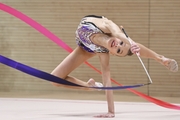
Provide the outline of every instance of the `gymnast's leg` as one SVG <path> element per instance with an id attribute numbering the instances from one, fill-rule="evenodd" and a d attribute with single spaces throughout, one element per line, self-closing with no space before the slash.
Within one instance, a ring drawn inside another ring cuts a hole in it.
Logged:
<path id="1" fill-rule="evenodd" d="M 91 86 L 93 82 L 92 80 L 91 80 L 87 82 L 82 81 L 74 77 L 70 76 L 68 76 L 71 72 L 79 66 L 88 59 L 96 55 L 95 53 L 90 53 L 86 51 L 80 47 L 78 46 L 77 48 L 64 59 L 52 72 L 51 74 L 55 75 L 56 76 L 71 82 L 84 86 Z M 69 86 L 65 86 L 57 83 L 51 83 L 56 86 L 62 86 L 67 87 Z"/>
<path id="2" fill-rule="evenodd" d="M 177 62 L 173 59 L 167 58 L 162 55 L 158 54 L 152 50 L 139 43 L 135 43 L 140 47 L 140 55 L 141 57 L 153 59 L 163 65 L 168 69 L 173 72 L 177 72 L 178 70 L 178 66 Z"/>

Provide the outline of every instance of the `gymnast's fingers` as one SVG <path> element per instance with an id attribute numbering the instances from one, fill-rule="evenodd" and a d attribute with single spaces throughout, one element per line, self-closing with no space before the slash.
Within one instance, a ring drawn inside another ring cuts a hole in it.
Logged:
<path id="1" fill-rule="evenodd" d="M 131 47 L 131 52 L 133 53 L 137 53 L 139 56 L 140 47 L 136 44 L 132 44 Z"/>

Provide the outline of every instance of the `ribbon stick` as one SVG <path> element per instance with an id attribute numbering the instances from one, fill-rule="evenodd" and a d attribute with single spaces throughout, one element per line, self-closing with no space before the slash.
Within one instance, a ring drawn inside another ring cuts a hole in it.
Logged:
<path id="1" fill-rule="evenodd" d="M 26 23 L 38 31 L 42 34 L 44 35 L 57 44 L 64 49 L 69 52 L 72 52 L 72 49 L 66 45 L 66 47 L 64 42 L 63 42 L 57 37 L 48 30 L 41 25 L 24 14 L 11 7 L 6 5 L 2 3 L 0 3 L 0 10 L 4 10 L 3 11 L 8 13 L 12 15 Z M 180 106 L 179 106 L 162 101 L 152 97 L 144 94 L 135 90 L 131 89 L 126 89 L 137 95 L 153 103 L 162 107 L 163 107 L 176 110 L 180 110 Z M 87 62 L 85 62 L 86 64 L 96 71 L 101 74 L 101 72 L 97 69 Z M 118 85 L 122 86 L 121 84 L 116 81 L 112 79 L 111 78 L 112 82 L 113 82 Z"/>

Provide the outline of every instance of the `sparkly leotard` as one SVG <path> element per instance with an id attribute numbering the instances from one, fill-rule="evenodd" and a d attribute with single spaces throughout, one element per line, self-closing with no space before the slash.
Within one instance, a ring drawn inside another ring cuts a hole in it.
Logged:
<path id="1" fill-rule="evenodd" d="M 103 33 L 103 31 L 97 27 L 94 23 L 85 21 L 85 18 L 88 17 L 94 17 L 103 18 L 100 16 L 93 16 L 89 15 L 91 16 L 87 16 L 83 18 L 78 26 L 77 30 L 76 31 L 76 40 L 77 44 L 83 48 L 85 50 L 89 52 L 100 53 L 105 53 L 109 52 L 108 49 L 105 48 L 101 46 L 95 44 L 91 41 L 90 37 L 94 34 L 99 33 Z"/>

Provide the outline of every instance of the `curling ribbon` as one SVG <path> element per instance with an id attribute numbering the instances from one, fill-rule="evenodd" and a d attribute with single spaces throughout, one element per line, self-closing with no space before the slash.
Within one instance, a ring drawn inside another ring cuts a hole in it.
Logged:
<path id="1" fill-rule="evenodd" d="M 0 3 L 0 9 L 20 19 L 38 31 L 42 34 L 44 35 L 57 44 L 67 51 L 70 52 L 72 52 L 72 49 L 58 38 L 58 37 L 53 34 L 48 30 L 38 23 L 22 13 L 4 4 Z M 180 110 L 180 106 L 179 106 L 165 102 L 149 96 L 135 90 L 131 89 L 126 89 L 141 97 L 153 103 L 162 107 L 168 108 L 171 109 Z M 95 70 L 99 73 L 101 74 L 101 72 L 87 62 L 85 62 L 86 64 Z M 121 86 L 121 84 L 112 79 L 111 78 L 112 82 L 116 83 L 116 84 Z"/>
<path id="2" fill-rule="evenodd" d="M 43 80 L 46 80 L 52 82 L 58 83 L 64 85 L 72 86 L 74 87 L 78 87 L 91 88 L 105 90 L 115 90 L 124 89 L 131 88 L 135 88 L 140 87 L 145 85 L 143 84 L 134 85 L 128 86 L 121 86 L 105 87 L 87 87 L 76 84 L 66 80 L 50 74 L 46 72 L 39 70 L 23 64 L 19 62 L 17 62 L 11 59 L 4 56 L 0 55 L 0 63 L 1 63 L 10 67 L 18 70 L 25 73 L 35 77 L 40 78 Z"/>

